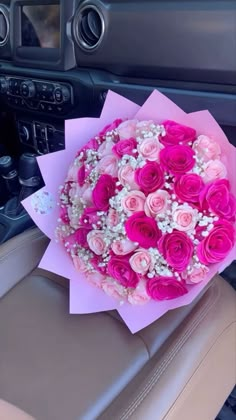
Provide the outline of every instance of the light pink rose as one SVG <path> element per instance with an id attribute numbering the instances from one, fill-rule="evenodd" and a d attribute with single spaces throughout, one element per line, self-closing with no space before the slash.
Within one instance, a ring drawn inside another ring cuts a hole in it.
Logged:
<path id="1" fill-rule="evenodd" d="M 114 227 L 118 224 L 119 220 L 119 216 L 116 210 L 112 208 L 110 208 L 107 216 L 107 226 L 112 228 L 113 227 Z"/>
<path id="2" fill-rule="evenodd" d="M 191 272 L 184 275 L 183 277 L 185 280 L 187 284 L 195 284 L 199 283 L 204 280 L 205 277 L 209 270 L 206 266 L 202 266 L 198 268 L 193 268 Z"/>
<path id="3" fill-rule="evenodd" d="M 118 178 L 120 183 L 124 186 L 128 186 L 132 189 L 139 190 L 139 187 L 135 181 L 135 172 L 131 165 L 128 164 L 124 166 L 121 166 L 118 172 Z"/>
<path id="4" fill-rule="evenodd" d="M 80 166 L 75 165 L 74 162 L 70 165 L 66 180 L 66 182 L 77 182 L 78 180 L 78 173 Z"/>
<path id="5" fill-rule="evenodd" d="M 126 289 L 122 285 L 118 283 L 114 280 L 112 278 L 106 277 L 104 281 L 102 283 L 102 288 L 103 290 L 107 295 L 112 297 L 118 300 L 121 300 L 126 299 Z"/>
<path id="6" fill-rule="evenodd" d="M 155 217 L 159 214 L 163 214 L 168 208 L 169 204 L 168 203 L 169 198 L 170 200 L 170 196 L 168 192 L 163 190 L 157 190 L 159 191 L 149 194 L 148 196 L 145 203 L 144 210 L 147 216 L 156 218 Z"/>
<path id="7" fill-rule="evenodd" d="M 117 129 L 117 132 L 121 140 L 124 139 L 128 139 L 132 137 L 136 137 L 136 128 L 137 120 L 127 120 L 120 124 Z"/>
<path id="8" fill-rule="evenodd" d="M 128 239 L 124 239 L 122 240 L 118 240 L 113 243 L 111 247 L 113 252 L 117 255 L 125 255 L 129 254 L 135 250 L 138 246 L 133 242 Z"/>
<path id="9" fill-rule="evenodd" d="M 215 142 L 212 138 L 209 137 L 204 135 L 200 135 L 197 139 L 193 145 L 193 148 L 199 157 L 203 158 L 205 161 L 219 159 L 219 158 L 221 154 L 221 149 L 219 144 Z"/>
<path id="10" fill-rule="evenodd" d="M 84 273 L 88 271 L 88 268 L 84 260 L 81 258 L 77 256 L 73 256 L 73 263 L 76 270 L 80 272 Z"/>
<path id="11" fill-rule="evenodd" d="M 204 168 L 203 180 L 207 183 L 208 182 L 213 181 L 219 179 L 227 178 L 227 170 L 225 166 L 220 160 L 216 159 L 217 160 L 211 160 L 208 162 L 206 164 Z"/>
<path id="12" fill-rule="evenodd" d="M 94 273 L 88 272 L 90 273 L 86 273 L 86 280 L 92 285 L 99 288 L 102 288 L 102 284 L 106 277 L 100 273 L 98 272 Z"/>
<path id="13" fill-rule="evenodd" d="M 113 177 L 117 177 L 118 171 L 118 158 L 114 154 L 110 154 L 103 157 L 98 164 L 97 167 L 98 172 L 102 174 L 107 174 Z"/>
<path id="14" fill-rule="evenodd" d="M 138 146 L 138 150 L 141 155 L 146 159 L 150 161 L 159 161 L 159 155 L 160 151 L 163 147 L 157 138 L 151 137 L 153 138 L 147 138 L 142 141 Z"/>
<path id="15" fill-rule="evenodd" d="M 106 141 L 102 143 L 99 147 L 98 151 L 101 156 L 101 158 L 106 156 L 110 154 L 112 154 L 112 150 L 115 144 L 111 141 Z"/>
<path id="16" fill-rule="evenodd" d="M 81 198 L 84 203 L 89 206 L 93 204 L 92 193 L 93 191 L 91 187 L 84 186 L 86 187 L 80 190 Z"/>
<path id="17" fill-rule="evenodd" d="M 187 205 L 182 205 L 178 207 L 177 208 L 177 209 L 173 211 L 172 218 L 173 216 L 174 225 L 175 229 L 176 229 L 183 232 L 195 230 L 194 229 L 197 223 L 197 210 Z"/>
<path id="18" fill-rule="evenodd" d="M 68 207 L 68 215 L 70 222 L 71 227 L 74 229 L 78 229 L 78 228 L 80 224 L 80 216 L 77 211 L 75 212 L 73 207 Z"/>
<path id="19" fill-rule="evenodd" d="M 152 131 L 152 126 L 154 123 L 154 121 L 150 120 L 146 121 L 141 121 L 137 123 L 136 128 L 136 137 L 144 138 L 144 133 L 146 133 Z"/>
<path id="20" fill-rule="evenodd" d="M 139 274 L 145 275 L 148 271 L 152 263 L 152 259 L 150 253 L 147 251 L 143 249 L 138 249 L 132 256 L 129 261 L 131 266 L 134 271 L 135 272 Z"/>
<path id="21" fill-rule="evenodd" d="M 134 213 L 139 211 L 143 211 L 146 198 L 144 194 L 140 191 L 136 190 L 132 190 L 132 191 L 122 198 L 121 202 L 122 208 L 123 206 L 124 211 L 130 215 Z"/>
<path id="22" fill-rule="evenodd" d="M 104 252 L 106 248 L 105 239 L 104 235 L 101 231 L 97 230 L 92 230 L 92 231 L 88 233 L 87 238 L 88 244 L 90 249 L 97 255 L 102 255 Z"/>
<path id="23" fill-rule="evenodd" d="M 141 279 L 136 289 L 129 291 L 128 296 L 128 302 L 133 305 L 142 305 L 147 303 L 150 299 L 149 295 L 147 294 L 146 287 L 146 281 Z"/>

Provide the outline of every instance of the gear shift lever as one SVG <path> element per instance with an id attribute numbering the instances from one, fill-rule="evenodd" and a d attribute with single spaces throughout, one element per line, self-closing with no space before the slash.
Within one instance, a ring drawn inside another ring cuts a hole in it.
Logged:
<path id="1" fill-rule="evenodd" d="M 0 158 L 0 174 L 5 181 L 6 186 L 9 193 L 12 196 L 18 195 L 20 188 L 19 180 L 18 179 L 18 175 L 15 163 L 11 157 L 9 156 L 4 156 Z"/>
<path id="2" fill-rule="evenodd" d="M 6 241 L 16 235 L 33 226 L 33 222 L 21 204 L 22 199 L 23 200 L 38 190 L 43 184 L 36 158 L 36 155 L 29 153 L 24 153 L 19 160 L 19 180 L 21 187 L 19 194 L 8 201 L 2 210 L 0 210 L 0 244 Z"/>

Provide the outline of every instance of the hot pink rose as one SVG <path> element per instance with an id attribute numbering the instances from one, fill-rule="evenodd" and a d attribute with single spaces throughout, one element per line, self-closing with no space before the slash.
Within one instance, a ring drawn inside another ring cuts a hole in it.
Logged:
<path id="1" fill-rule="evenodd" d="M 138 245 L 128 239 L 121 239 L 123 240 L 118 240 L 113 243 L 111 247 L 113 252 L 117 255 L 125 255 L 129 254 L 135 250 L 138 246 Z"/>
<path id="2" fill-rule="evenodd" d="M 129 288 L 129 287 L 134 288 L 136 287 L 138 282 L 138 278 L 137 274 L 133 271 L 129 263 L 129 258 L 126 256 L 112 256 L 108 263 L 108 273 L 112 278 L 116 280 L 123 286 Z"/>
<path id="3" fill-rule="evenodd" d="M 202 266 L 198 268 L 193 268 L 191 272 L 189 274 L 185 274 L 184 277 L 187 284 L 195 284 L 199 283 L 203 281 L 206 275 L 209 271 L 208 267 Z"/>
<path id="4" fill-rule="evenodd" d="M 117 131 L 120 138 L 121 139 L 127 139 L 136 137 L 136 128 L 137 120 L 129 120 L 125 121 L 118 126 Z"/>
<path id="5" fill-rule="evenodd" d="M 198 245 L 197 250 L 197 254 L 199 259 L 201 263 L 206 265 L 211 264 L 217 263 L 223 261 L 225 258 L 233 248 L 235 241 L 235 231 L 233 225 L 226 221 L 220 221 L 215 224 L 215 227 L 211 230 L 206 238 Z"/>
<path id="6" fill-rule="evenodd" d="M 106 277 L 102 283 L 102 288 L 105 293 L 109 296 L 114 298 L 118 300 L 121 300 L 126 299 L 126 294 L 127 296 L 126 290 L 121 284 L 117 283 L 118 282 L 112 279 L 113 278 Z"/>
<path id="7" fill-rule="evenodd" d="M 157 226 L 156 221 L 152 218 L 146 216 L 144 212 L 138 212 L 133 215 L 129 217 L 125 224 L 126 233 L 129 239 L 137 243 L 142 247 L 146 249 L 157 246 L 157 243 L 161 236 L 161 232 Z"/>
<path id="8" fill-rule="evenodd" d="M 146 198 L 144 194 L 141 191 L 133 190 L 131 192 L 127 193 L 127 195 L 122 198 L 121 204 L 125 212 L 129 214 L 129 215 L 139 211 L 143 211 Z"/>
<path id="9" fill-rule="evenodd" d="M 90 260 L 91 265 L 92 265 L 95 270 L 103 275 L 106 275 L 106 264 L 104 262 L 102 257 L 97 255 L 94 255 Z"/>
<path id="10" fill-rule="evenodd" d="M 114 143 L 111 141 L 105 141 L 99 146 L 98 151 L 98 152 L 101 158 L 106 156 L 112 154 L 112 150 L 114 146 Z"/>
<path id="11" fill-rule="evenodd" d="M 174 187 L 174 191 L 177 196 L 181 201 L 195 204 L 199 203 L 199 197 L 204 187 L 204 184 L 202 179 L 199 175 L 195 174 L 185 174 L 178 178 L 175 182 Z"/>
<path id="12" fill-rule="evenodd" d="M 183 281 L 179 281 L 174 277 L 154 277 L 156 278 L 149 279 L 147 282 L 147 292 L 150 297 L 155 300 L 162 300 L 160 301 L 174 299 L 184 295 L 188 293 L 187 289 L 184 282 Z"/>
<path id="13" fill-rule="evenodd" d="M 146 281 L 144 280 L 140 280 L 137 287 L 134 290 L 130 290 L 128 294 L 128 302 L 133 305 L 141 305 L 146 304 L 149 300 L 150 302 L 150 298 L 147 293 L 146 288 Z"/>
<path id="14" fill-rule="evenodd" d="M 221 161 L 216 159 L 217 160 L 211 160 L 206 163 L 204 167 L 203 179 L 206 183 L 209 182 L 219 179 L 222 179 L 227 177 L 227 170 L 225 166 Z"/>
<path id="15" fill-rule="evenodd" d="M 85 165 L 83 165 L 79 168 L 78 173 L 78 183 L 81 188 L 84 184 L 86 176 Z"/>
<path id="16" fill-rule="evenodd" d="M 236 200 L 234 196 L 230 192 L 230 185 L 228 180 L 223 179 L 221 180 L 214 181 L 211 183 L 207 184 L 205 188 L 202 192 L 200 196 L 200 202 L 203 209 L 208 209 L 214 213 L 218 216 L 226 219 L 231 220 L 235 218 L 236 210 Z"/>
<path id="17" fill-rule="evenodd" d="M 204 135 L 200 135 L 195 142 L 193 146 L 194 151 L 196 152 L 198 156 L 204 159 L 205 161 L 219 159 L 219 158 L 221 154 L 221 149 L 219 144 L 215 142 L 212 138 L 208 138 L 210 137 Z"/>
<path id="18" fill-rule="evenodd" d="M 159 154 L 162 147 L 158 139 L 153 137 L 151 138 L 147 138 L 142 141 L 138 146 L 138 150 L 141 155 L 147 160 L 152 161 L 158 161 L 159 159 Z"/>
<path id="19" fill-rule="evenodd" d="M 188 144 L 189 142 L 193 142 L 196 138 L 196 131 L 193 129 L 189 127 L 176 123 L 177 122 L 166 120 L 163 124 L 164 128 L 165 126 L 166 135 L 160 138 L 160 141 L 166 146 L 173 146 L 181 143 L 184 144 Z"/>
<path id="20" fill-rule="evenodd" d="M 182 272 L 185 271 L 193 255 L 194 248 L 193 244 L 191 240 L 186 233 L 182 232 L 174 231 L 173 233 L 167 234 L 160 239 L 158 246 L 160 251 L 169 265 L 178 272 Z"/>
<path id="21" fill-rule="evenodd" d="M 90 150 L 92 149 L 96 151 L 98 150 L 99 144 L 97 140 L 98 139 L 93 138 L 91 139 L 90 139 L 88 143 L 81 149 L 78 151 L 77 156 L 79 156 L 81 152 L 87 152 L 85 151 Z"/>
<path id="22" fill-rule="evenodd" d="M 124 155 L 128 155 L 135 156 L 136 152 L 133 151 L 137 148 L 137 143 L 135 139 L 134 138 L 130 138 L 130 139 L 121 140 L 117 143 L 114 145 L 112 150 L 115 155 L 119 157 L 123 157 Z"/>
<path id="23" fill-rule="evenodd" d="M 135 175 L 135 180 L 136 182 L 144 193 L 151 193 L 163 187 L 164 183 L 164 174 L 162 169 L 158 163 L 156 162 L 147 162 L 143 167 L 136 170 Z"/>
<path id="24" fill-rule="evenodd" d="M 124 166 L 121 166 L 118 172 L 118 178 L 120 183 L 124 186 L 128 186 L 132 189 L 136 189 L 135 190 L 139 189 L 139 187 L 135 181 L 135 172 L 131 165 L 128 164 Z"/>
<path id="25" fill-rule="evenodd" d="M 180 231 L 181 231 L 185 232 L 194 230 L 198 220 L 198 214 L 197 210 L 187 205 L 180 205 L 174 210 L 172 215 L 174 224 L 174 228 Z"/>
<path id="26" fill-rule="evenodd" d="M 149 194 L 146 200 L 144 208 L 146 215 L 150 217 L 154 217 L 154 218 L 159 214 L 164 214 L 168 207 L 168 201 L 170 198 L 170 196 L 168 192 L 163 190 L 159 190 L 159 191 Z"/>
<path id="27" fill-rule="evenodd" d="M 101 255 L 105 252 L 106 248 L 105 237 L 102 231 L 98 230 L 93 230 L 88 233 L 87 238 L 88 245 L 91 250 L 92 251 L 97 255 Z"/>
<path id="28" fill-rule="evenodd" d="M 113 177 L 117 177 L 118 173 L 118 159 L 114 154 L 110 154 L 103 157 L 98 164 L 97 167 L 98 172 L 103 174 L 107 174 Z"/>
<path id="29" fill-rule="evenodd" d="M 81 217 L 80 222 L 84 227 L 92 227 L 92 225 L 97 224 L 100 218 L 97 214 L 97 209 L 93 207 L 87 207 L 84 211 Z"/>
<path id="30" fill-rule="evenodd" d="M 110 227 L 115 227 L 119 222 L 119 215 L 115 209 L 111 208 L 110 207 L 107 217 L 107 226 Z"/>
<path id="31" fill-rule="evenodd" d="M 84 248 L 88 248 L 88 245 L 87 236 L 91 229 L 90 228 L 82 227 L 77 229 L 74 235 L 76 243 L 82 247 Z"/>
<path id="32" fill-rule="evenodd" d="M 145 275 L 148 271 L 152 263 L 152 259 L 150 253 L 147 251 L 143 249 L 138 249 L 131 257 L 129 261 L 131 266 L 133 270 L 134 271 L 139 274 Z"/>
<path id="33" fill-rule="evenodd" d="M 110 175 L 104 174 L 105 175 L 101 175 L 93 191 L 92 196 L 94 204 L 98 210 L 105 211 L 109 209 L 109 199 L 115 195 L 116 184 L 115 181 Z"/>
<path id="34" fill-rule="evenodd" d="M 105 136 L 108 132 L 112 132 L 113 130 L 117 129 L 118 126 L 122 123 L 122 119 L 118 119 L 114 120 L 111 124 L 109 124 L 103 128 L 103 129 L 99 134 L 100 137 Z"/>
<path id="35" fill-rule="evenodd" d="M 75 269 L 79 272 L 86 273 L 88 270 L 88 268 L 84 260 L 81 258 L 77 256 L 73 256 L 73 262 Z"/>
<path id="36" fill-rule="evenodd" d="M 173 175 L 180 175 L 184 174 L 192 169 L 195 166 L 194 153 L 190 146 L 186 146 L 176 145 L 178 146 L 166 147 L 160 151 L 160 161 L 164 169 L 168 171 Z"/>
<path id="37" fill-rule="evenodd" d="M 60 207 L 60 210 L 59 217 L 62 221 L 63 223 L 68 224 L 69 224 L 69 218 L 67 208 L 66 206 L 62 206 L 64 207 Z"/>

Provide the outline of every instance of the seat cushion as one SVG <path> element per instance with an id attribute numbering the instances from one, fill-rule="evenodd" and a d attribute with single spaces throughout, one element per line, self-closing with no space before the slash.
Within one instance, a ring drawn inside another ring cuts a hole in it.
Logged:
<path id="1" fill-rule="evenodd" d="M 87 420 L 96 418 L 111 402 L 140 370 L 149 358 L 148 352 L 141 338 L 137 336 L 132 336 L 124 325 L 115 319 L 104 313 L 82 316 L 69 315 L 67 291 L 45 278 L 32 276 L 25 279 L 7 294 L 0 302 L 0 397 L 10 402 L 40 420 L 70 420 L 78 418 Z"/>

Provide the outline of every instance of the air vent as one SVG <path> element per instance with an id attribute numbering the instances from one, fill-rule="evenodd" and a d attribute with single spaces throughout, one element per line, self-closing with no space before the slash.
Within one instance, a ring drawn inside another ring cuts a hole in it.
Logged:
<path id="1" fill-rule="evenodd" d="M 73 27 L 74 25 L 74 34 L 76 41 L 81 48 L 85 50 L 90 51 L 95 49 L 101 44 L 105 29 L 104 18 L 100 10 L 94 5 L 88 5 L 80 7 L 77 12 L 75 17 Z"/>
<path id="2" fill-rule="evenodd" d="M 7 43 L 9 35 L 9 26 L 8 13 L 4 7 L 2 6 L 0 6 L 0 47 L 4 46 Z"/>

